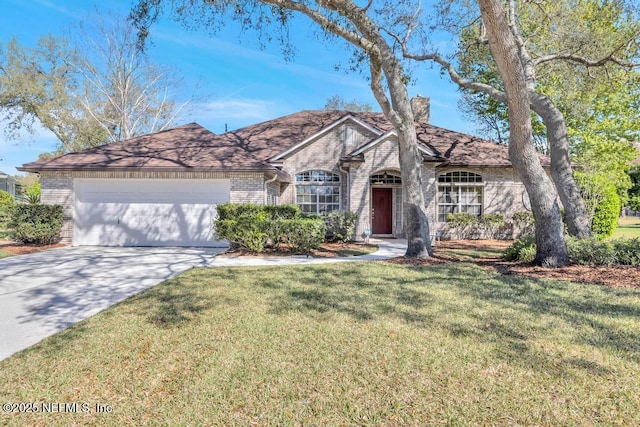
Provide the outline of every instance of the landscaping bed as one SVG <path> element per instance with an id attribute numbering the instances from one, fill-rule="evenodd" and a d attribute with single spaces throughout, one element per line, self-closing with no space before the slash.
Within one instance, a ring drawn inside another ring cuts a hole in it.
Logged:
<path id="1" fill-rule="evenodd" d="M 513 243 L 508 240 L 452 240 L 437 242 L 434 248 L 434 257 L 425 260 L 411 259 L 400 257 L 387 261 L 395 264 L 410 265 L 434 265 L 465 261 L 475 263 L 485 268 L 491 269 L 503 275 L 514 275 L 542 279 L 550 279 L 610 286 L 640 288 L 640 268 L 627 266 L 596 266 L 574 265 L 553 269 L 544 268 L 516 261 L 503 261 L 502 252 Z M 315 258 L 328 258 L 354 256 L 360 256 L 377 251 L 377 245 L 358 243 L 333 243 L 327 242 L 309 255 Z M 5 256 L 27 254 L 66 246 L 60 243 L 40 246 L 20 244 L 9 240 L 0 240 L 0 257 Z M 223 256 L 231 257 L 248 256 L 266 257 L 273 256 L 307 256 L 303 254 L 289 251 L 285 247 L 280 250 L 266 250 L 263 254 L 244 250 L 227 251 Z"/>
<path id="2" fill-rule="evenodd" d="M 309 256 L 316 258 L 330 258 L 339 257 L 360 256 L 375 252 L 378 248 L 377 245 L 351 242 L 352 243 L 329 242 L 325 242 L 317 249 L 310 252 Z M 246 256 L 266 257 L 273 256 L 306 256 L 306 254 L 289 250 L 284 244 L 278 251 L 268 247 L 264 252 L 258 253 L 243 249 L 228 250 L 223 256 L 231 257 Z"/>
<path id="3" fill-rule="evenodd" d="M 489 240 L 453 240 L 438 242 L 434 247 L 434 257 L 426 260 L 398 258 L 391 261 L 398 264 L 427 265 L 464 261 L 473 262 L 504 275 L 516 275 L 541 279 L 550 279 L 610 286 L 640 288 L 640 268 L 628 266 L 597 266 L 573 265 L 553 269 L 534 266 L 530 264 L 516 261 L 506 261 L 502 259 L 502 253 L 513 241 Z"/>
<path id="4" fill-rule="evenodd" d="M 9 240 L 0 240 L 0 257 L 3 252 L 9 255 L 19 255 L 32 253 L 66 246 L 65 244 L 59 243 L 52 244 L 48 245 L 30 245 L 19 243 Z"/>

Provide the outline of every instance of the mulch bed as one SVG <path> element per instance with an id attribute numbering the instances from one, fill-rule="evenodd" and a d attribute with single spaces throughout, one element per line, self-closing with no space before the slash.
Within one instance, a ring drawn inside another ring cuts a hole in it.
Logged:
<path id="1" fill-rule="evenodd" d="M 579 283 L 588 283 L 616 287 L 640 288 L 640 268 L 629 266 L 599 266 L 595 267 L 579 265 L 574 265 L 552 269 L 540 267 L 522 263 L 501 261 L 479 263 L 485 267 L 491 268 L 502 274 L 509 275 L 515 274 L 521 276 L 544 279 L 564 280 Z"/>
<path id="2" fill-rule="evenodd" d="M 473 262 L 485 268 L 491 269 L 503 275 L 516 275 L 541 279 L 564 280 L 579 283 L 588 283 L 616 287 L 640 288 L 640 268 L 629 266 L 599 266 L 595 267 L 579 265 L 573 265 L 554 269 L 535 266 L 526 263 L 506 261 L 498 257 L 492 258 L 473 259 L 463 258 L 468 262 Z M 447 241 L 439 242 L 434 248 L 434 257 L 424 260 L 409 259 L 401 257 L 390 260 L 390 262 L 407 265 L 434 265 L 460 261 L 463 259 L 451 253 L 447 253 L 445 249 L 462 249 L 469 250 L 476 249 L 503 250 L 510 246 L 511 241 L 485 240 L 478 240 L 466 241 Z"/>
<path id="3" fill-rule="evenodd" d="M 328 242 L 323 244 L 320 248 L 312 252 L 310 255 L 315 258 L 331 258 L 344 256 L 339 252 L 347 250 L 359 250 L 365 247 L 376 247 L 372 245 L 360 243 L 332 243 Z M 257 253 L 242 249 L 232 250 L 228 251 L 223 255 L 232 257 L 243 256 L 265 257 L 274 256 L 307 256 L 305 254 L 288 251 L 285 246 L 283 249 L 279 250 L 267 249 L 262 253 Z"/>
<path id="4" fill-rule="evenodd" d="M 30 245 L 22 244 L 7 240 L 0 240 L 0 249 L 4 251 L 15 255 L 19 255 L 32 253 L 55 248 L 64 247 L 67 245 L 59 243 L 48 245 Z"/>

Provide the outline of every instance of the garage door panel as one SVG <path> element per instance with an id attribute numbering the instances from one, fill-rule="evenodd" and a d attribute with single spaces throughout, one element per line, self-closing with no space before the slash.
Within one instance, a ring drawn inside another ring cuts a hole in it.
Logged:
<path id="1" fill-rule="evenodd" d="M 216 215 L 216 204 L 229 201 L 229 180 L 91 180 L 87 179 L 76 182 L 76 198 L 74 214 L 74 244 L 81 245 L 148 246 L 221 246 L 226 243 L 213 241 L 212 223 Z"/>

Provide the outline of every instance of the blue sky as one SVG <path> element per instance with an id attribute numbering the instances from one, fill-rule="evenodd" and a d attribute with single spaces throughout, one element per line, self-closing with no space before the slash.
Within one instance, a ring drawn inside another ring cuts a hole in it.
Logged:
<path id="1" fill-rule="evenodd" d="M 216 133 L 223 133 L 226 124 L 230 130 L 267 120 L 306 109 L 322 109 L 330 95 L 338 94 L 347 100 L 354 99 L 377 106 L 364 76 L 335 70 L 335 64 L 347 60 L 341 45 L 328 46 L 323 42 L 316 39 L 310 23 L 303 19 L 295 25 L 292 38 L 297 54 L 290 63 L 284 60 L 277 44 L 270 45 L 264 50 L 260 49 L 252 34 L 240 34 L 238 27 L 228 27 L 212 37 L 203 30 L 197 32 L 186 30 L 179 24 L 164 19 L 152 28 L 151 36 L 153 43 L 149 53 L 156 62 L 171 66 L 185 79 L 185 99 L 192 95 L 194 88 L 198 88 L 190 110 L 182 119 L 183 123 L 196 122 Z M 0 42 L 5 43 L 15 35 L 23 45 L 34 45 L 40 37 L 49 34 L 59 35 L 94 14 L 98 4 L 101 11 L 109 10 L 124 17 L 129 12 L 130 0 L 104 0 L 97 2 L 82 0 L 0 0 Z M 411 97 L 418 94 L 431 97 L 431 124 L 467 133 L 474 133 L 473 125 L 465 122 L 456 107 L 459 96 L 455 86 L 437 71 L 422 67 L 415 71 L 416 83 L 409 88 Z M 56 143 L 55 136 L 44 131 L 17 141 L 7 141 L 0 131 L 0 171 L 11 174 L 17 174 L 16 166 L 35 160 L 40 153 L 54 150 Z"/>

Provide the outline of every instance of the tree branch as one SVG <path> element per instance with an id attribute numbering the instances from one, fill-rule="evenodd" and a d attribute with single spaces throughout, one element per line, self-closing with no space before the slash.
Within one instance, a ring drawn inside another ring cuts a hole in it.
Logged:
<path id="1" fill-rule="evenodd" d="M 588 59 L 578 55 L 570 54 L 553 54 L 542 56 L 533 60 L 534 64 L 537 65 L 557 60 L 563 60 L 573 62 L 587 67 L 588 68 L 604 66 L 609 63 L 613 63 L 625 68 L 630 69 L 640 67 L 640 62 L 630 62 L 624 61 L 618 58 L 612 53 L 606 57 L 596 60 Z"/>

